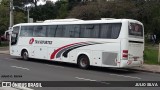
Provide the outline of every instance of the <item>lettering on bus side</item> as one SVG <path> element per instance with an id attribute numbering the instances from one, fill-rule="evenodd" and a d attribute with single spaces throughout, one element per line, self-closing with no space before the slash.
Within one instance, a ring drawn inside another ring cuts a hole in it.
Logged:
<path id="1" fill-rule="evenodd" d="M 52 44 L 52 41 L 39 40 L 35 40 L 35 44 Z"/>
<path id="2" fill-rule="evenodd" d="M 52 44 L 52 41 L 40 40 L 34 40 L 34 38 L 32 38 L 29 40 L 29 44 L 34 44 L 32 43 L 37 44 Z"/>

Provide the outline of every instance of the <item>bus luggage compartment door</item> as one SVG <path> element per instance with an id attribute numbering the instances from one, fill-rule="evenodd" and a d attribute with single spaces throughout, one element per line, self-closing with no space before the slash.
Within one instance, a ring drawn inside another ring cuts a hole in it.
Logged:
<path id="1" fill-rule="evenodd" d="M 117 61 L 117 55 L 119 55 L 115 52 L 102 52 L 102 63 L 105 65 L 110 65 L 117 66 L 116 59 Z"/>
<path id="2" fill-rule="evenodd" d="M 35 58 L 42 59 L 47 59 L 47 47 L 35 46 L 37 47 L 34 47 L 35 54 L 34 52 L 35 55 Z"/>

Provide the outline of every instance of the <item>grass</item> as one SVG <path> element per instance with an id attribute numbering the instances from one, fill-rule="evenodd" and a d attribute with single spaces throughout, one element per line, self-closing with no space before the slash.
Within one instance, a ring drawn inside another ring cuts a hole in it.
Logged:
<path id="1" fill-rule="evenodd" d="M 144 63 L 149 64 L 158 64 L 158 47 L 149 45 L 148 44 L 145 48 L 144 55 Z"/>

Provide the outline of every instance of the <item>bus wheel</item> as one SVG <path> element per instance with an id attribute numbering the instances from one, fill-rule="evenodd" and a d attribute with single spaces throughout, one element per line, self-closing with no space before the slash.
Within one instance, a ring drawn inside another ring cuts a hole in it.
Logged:
<path id="1" fill-rule="evenodd" d="M 78 60 L 78 66 L 83 69 L 87 69 L 89 67 L 90 63 L 88 57 L 85 55 L 83 55 L 79 57 Z"/>
<path id="2" fill-rule="evenodd" d="M 29 57 L 27 50 L 23 50 L 25 51 L 22 51 L 22 56 L 23 60 L 28 60 L 29 59 L 28 55 Z"/>

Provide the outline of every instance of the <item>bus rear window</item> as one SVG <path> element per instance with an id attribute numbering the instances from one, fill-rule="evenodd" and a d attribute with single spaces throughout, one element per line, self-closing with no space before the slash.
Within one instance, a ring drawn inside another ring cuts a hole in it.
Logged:
<path id="1" fill-rule="evenodd" d="M 129 26 L 129 35 L 132 36 L 138 36 L 143 37 L 143 26 L 139 24 L 135 23 L 130 23 Z"/>

